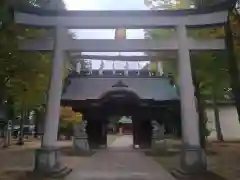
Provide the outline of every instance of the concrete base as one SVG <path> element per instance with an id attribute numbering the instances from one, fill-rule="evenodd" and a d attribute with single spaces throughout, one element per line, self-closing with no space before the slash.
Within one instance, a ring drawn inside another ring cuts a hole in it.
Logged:
<path id="1" fill-rule="evenodd" d="M 152 139 L 151 148 L 153 151 L 166 151 L 167 149 L 167 147 L 166 140 L 162 140 Z"/>
<path id="2" fill-rule="evenodd" d="M 105 144 L 99 145 L 99 148 L 102 149 L 106 149 L 107 147 L 107 145 Z"/>
<path id="3" fill-rule="evenodd" d="M 36 149 L 35 160 L 35 165 L 34 172 L 47 176 L 59 178 L 57 177 L 63 177 L 69 174 L 72 170 L 63 165 L 60 161 L 60 152 L 59 148 L 53 147 L 44 147 L 37 150 Z"/>
<path id="4" fill-rule="evenodd" d="M 205 171 L 201 173 L 200 172 L 198 173 L 193 173 L 187 172 L 181 169 L 173 169 L 171 172 L 171 173 L 173 176 L 174 177 L 177 179 L 182 180 L 192 180 L 196 178 L 197 177 L 201 177 Z"/>
<path id="5" fill-rule="evenodd" d="M 73 143 L 74 149 L 75 151 L 84 152 L 90 152 L 90 148 L 89 146 L 87 137 L 74 137 Z"/>
<path id="6" fill-rule="evenodd" d="M 140 147 L 140 149 L 151 149 L 151 145 L 147 144 L 141 144 Z"/>
<path id="7" fill-rule="evenodd" d="M 99 144 L 95 142 L 89 142 L 89 145 L 90 149 L 99 149 Z"/>
<path id="8" fill-rule="evenodd" d="M 193 146 L 189 147 L 189 146 L 184 148 L 183 147 L 181 158 L 181 168 L 184 172 L 195 173 L 200 173 L 205 172 L 207 167 L 206 166 L 206 155 L 204 151 L 199 147 L 195 147 Z"/>
<path id="9" fill-rule="evenodd" d="M 181 159 L 181 167 L 178 169 L 174 169 L 171 173 L 176 179 L 187 180 L 191 180 L 195 178 L 196 177 L 202 176 L 203 174 L 207 172 L 206 165 L 206 157 L 204 151 L 200 148 L 193 147 L 191 148 L 184 148 L 182 152 Z"/>
<path id="10" fill-rule="evenodd" d="M 138 144 L 134 144 L 133 147 L 133 149 L 139 149 L 140 146 Z"/>

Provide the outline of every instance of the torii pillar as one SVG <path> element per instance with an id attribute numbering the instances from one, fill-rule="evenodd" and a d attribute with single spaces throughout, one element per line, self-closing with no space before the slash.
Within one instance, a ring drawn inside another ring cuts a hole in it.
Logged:
<path id="1" fill-rule="evenodd" d="M 183 149 L 181 159 L 181 167 L 183 171 L 193 173 L 202 171 L 206 170 L 206 161 L 204 152 L 200 146 L 199 127 L 199 121 L 197 113 L 196 104 L 196 99 L 194 93 L 194 89 L 191 70 L 191 65 L 190 56 L 187 38 L 187 30 L 185 24 L 181 24 L 177 26 L 177 32 L 179 45 L 178 56 L 179 60 L 178 62 L 180 77 L 180 85 L 181 107 L 182 131 Z"/>
<path id="2" fill-rule="evenodd" d="M 45 117 L 44 128 L 44 133 L 42 141 L 41 148 L 36 151 L 35 158 L 35 166 L 34 171 L 49 175 L 61 176 L 69 174 L 71 170 L 62 164 L 60 160 L 60 150 L 57 144 L 58 131 L 59 127 L 60 113 L 60 103 L 63 85 L 63 78 L 64 66 L 65 52 L 63 48 L 64 43 L 68 35 L 68 31 L 67 28 L 58 25 L 53 27 L 54 40 L 54 44 L 52 64 L 52 68 L 50 82 L 49 86 L 47 104 Z M 64 8 L 64 4 L 60 1 L 56 0 L 53 0 L 46 5 L 46 9 L 60 10 Z M 56 17 L 56 21 L 58 20 Z"/>
<path id="3" fill-rule="evenodd" d="M 64 59 L 65 55 L 62 46 L 64 43 L 64 39 L 66 36 L 66 29 L 62 27 L 55 27 L 54 48 L 52 64 L 52 71 L 50 81 L 50 85 L 48 93 L 47 107 L 46 111 L 45 120 L 44 134 L 42 142 L 42 147 L 36 151 L 35 162 L 35 171 L 48 174 L 56 174 L 60 173 L 63 174 L 68 174 L 71 170 L 61 164 L 60 159 L 60 151 L 57 145 L 57 140 L 59 123 L 60 113 L 60 104 L 63 82 L 63 78 L 62 80 L 64 69 Z"/>

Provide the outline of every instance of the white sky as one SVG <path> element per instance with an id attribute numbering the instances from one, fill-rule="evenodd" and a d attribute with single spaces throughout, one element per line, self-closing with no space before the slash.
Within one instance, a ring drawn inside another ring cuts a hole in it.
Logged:
<path id="1" fill-rule="evenodd" d="M 147 10 L 147 8 L 145 4 L 144 5 L 144 0 L 126 0 L 122 1 L 114 0 L 64 0 L 67 9 L 70 10 Z M 104 29 L 106 30 L 100 29 L 102 30 L 71 30 L 76 36 L 76 38 L 81 39 L 114 39 L 114 30 L 112 29 Z M 144 37 L 144 31 L 141 29 L 128 29 L 127 32 L 127 38 L 130 39 L 143 39 Z M 125 65 L 125 63 L 123 62 L 115 61 L 115 68 L 118 69 L 123 69 Z M 105 52 L 101 53 L 98 52 L 94 53 L 84 53 L 87 54 L 98 54 L 111 55 L 115 55 L 118 53 L 110 52 Z M 131 69 L 135 69 L 138 67 L 137 62 L 129 62 L 129 68 Z M 100 61 L 93 61 L 92 65 L 93 69 L 98 69 L 100 65 Z M 105 69 L 111 69 L 112 67 L 112 62 L 106 61 L 105 62 Z M 129 53 L 125 52 L 127 53 L 120 53 L 123 55 L 140 55 L 144 53 L 135 52 Z M 141 62 L 139 67 L 143 67 L 146 63 L 147 62 Z"/>

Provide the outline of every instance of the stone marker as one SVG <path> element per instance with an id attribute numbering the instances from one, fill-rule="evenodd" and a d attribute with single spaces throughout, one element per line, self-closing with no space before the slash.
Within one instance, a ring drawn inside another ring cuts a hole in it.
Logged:
<path id="1" fill-rule="evenodd" d="M 153 120 L 151 122 L 153 128 L 152 133 L 152 147 L 153 151 L 164 150 L 166 150 L 166 142 L 164 138 L 164 135 L 165 129 L 163 125 L 159 125 L 157 121 Z"/>
<path id="2" fill-rule="evenodd" d="M 74 133 L 73 142 L 73 146 L 75 151 L 81 153 L 79 152 L 83 152 L 85 153 L 90 152 L 90 150 L 88 142 L 88 137 L 85 129 L 86 125 L 87 124 L 83 121 L 82 121 L 79 123 L 74 125 L 73 127 Z"/>

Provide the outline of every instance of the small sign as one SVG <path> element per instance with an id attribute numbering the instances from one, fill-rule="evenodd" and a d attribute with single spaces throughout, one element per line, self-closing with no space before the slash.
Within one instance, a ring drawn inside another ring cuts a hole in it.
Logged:
<path id="1" fill-rule="evenodd" d="M 10 119 L 8 122 L 8 130 L 12 130 L 12 121 Z"/>

